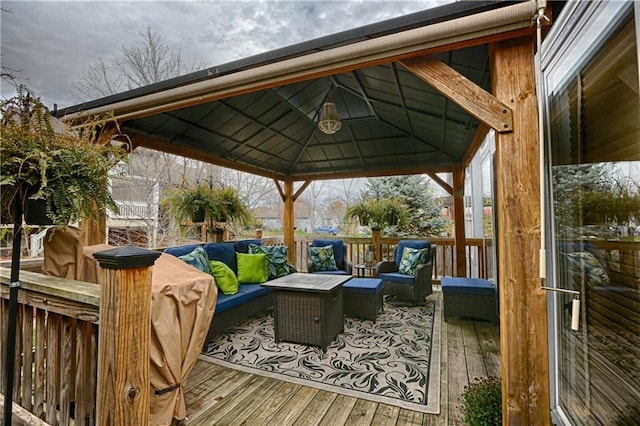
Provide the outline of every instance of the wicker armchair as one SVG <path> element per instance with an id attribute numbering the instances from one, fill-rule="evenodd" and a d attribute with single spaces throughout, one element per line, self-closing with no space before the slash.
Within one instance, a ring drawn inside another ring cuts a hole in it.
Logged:
<path id="1" fill-rule="evenodd" d="M 347 258 L 347 249 L 345 244 L 342 240 L 336 239 L 314 239 L 309 247 L 324 247 L 329 245 L 333 246 L 334 257 L 338 271 L 316 271 L 310 259 L 307 260 L 307 271 L 310 273 L 319 273 L 339 275 L 352 275 L 352 263 Z"/>
<path id="2" fill-rule="evenodd" d="M 435 252 L 435 248 L 429 241 L 413 240 L 401 240 L 396 247 L 394 261 L 385 261 L 379 262 L 376 266 L 377 277 L 383 280 L 384 289 L 383 290 L 384 294 L 395 295 L 399 300 L 408 301 L 414 305 L 424 305 L 426 302 L 425 298 L 433 292 L 432 287 L 433 259 Z M 402 256 L 403 251 L 405 247 L 409 247 L 419 249 L 424 248 L 428 249 L 426 263 L 418 265 L 414 276 L 399 273 L 398 270 Z"/>

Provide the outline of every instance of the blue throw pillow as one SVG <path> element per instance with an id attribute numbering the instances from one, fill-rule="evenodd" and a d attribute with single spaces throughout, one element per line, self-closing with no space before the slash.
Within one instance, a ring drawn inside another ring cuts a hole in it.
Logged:
<path id="1" fill-rule="evenodd" d="M 249 254 L 267 254 L 267 262 L 269 279 L 272 279 L 287 275 L 291 272 L 288 263 L 288 246 L 266 246 L 250 243 L 249 246 Z"/>
<path id="2" fill-rule="evenodd" d="M 309 247 L 309 259 L 312 265 L 313 271 L 336 271 L 338 270 L 335 259 L 332 244 L 324 247 Z"/>
<path id="3" fill-rule="evenodd" d="M 429 249 L 425 248 L 421 249 L 417 249 L 406 247 L 403 250 L 402 256 L 398 270 L 399 273 L 407 275 L 415 276 L 416 270 L 419 265 L 426 263 L 427 254 Z"/>
<path id="4" fill-rule="evenodd" d="M 203 247 L 199 246 L 194 249 L 194 250 L 187 254 L 177 257 L 186 263 L 205 273 L 210 274 L 209 260 L 206 252 Z"/>
<path id="5" fill-rule="evenodd" d="M 592 288 L 598 286 L 605 286 L 610 284 L 610 279 L 605 269 L 593 254 L 588 252 L 580 251 L 582 252 L 570 253 L 565 254 L 569 261 L 573 273 L 585 278 L 584 280 L 588 288 Z"/>

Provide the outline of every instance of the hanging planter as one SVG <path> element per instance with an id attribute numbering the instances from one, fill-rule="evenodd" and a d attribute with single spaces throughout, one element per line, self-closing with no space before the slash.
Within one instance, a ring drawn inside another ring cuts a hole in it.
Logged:
<path id="1" fill-rule="evenodd" d="M 53 220 L 49 216 L 47 213 L 47 203 L 45 199 L 28 199 L 25 204 L 24 220 L 26 224 L 31 225 L 47 226 L 51 226 L 55 224 Z"/>
<path id="2" fill-rule="evenodd" d="M 193 214 L 192 221 L 195 223 L 201 223 L 205 222 L 205 210 L 203 207 L 199 207 Z"/>
<path id="3" fill-rule="evenodd" d="M 119 211 L 109 191 L 109 173 L 115 164 L 127 161 L 127 153 L 119 147 L 108 144 L 95 143 L 101 131 L 108 127 L 117 128 L 117 123 L 105 117 L 95 118 L 74 129 L 57 121 L 37 98 L 19 92 L 19 96 L 0 102 L 1 131 L 0 136 L 0 155 L 2 162 L 0 173 L 1 210 L 3 218 L 13 218 L 17 202 L 28 217 L 26 220 L 63 227 L 84 218 L 96 218 L 105 214 L 107 210 Z M 37 212 L 42 213 L 38 219 Z"/>

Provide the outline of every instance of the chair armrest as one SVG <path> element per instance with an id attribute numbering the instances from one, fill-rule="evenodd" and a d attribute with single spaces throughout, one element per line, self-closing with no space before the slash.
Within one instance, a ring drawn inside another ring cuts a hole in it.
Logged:
<path id="1" fill-rule="evenodd" d="M 343 270 L 345 270 L 350 276 L 352 273 L 353 267 L 352 262 L 345 257 L 343 260 Z"/>
<path id="2" fill-rule="evenodd" d="M 419 265 L 416 269 L 415 274 L 415 280 L 414 285 L 417 287 L 416 290 L 419 294 L 427 295 L 432 293 L 432 282 L 433 266 L 433 262 L 428 262 L 428 263 Z"/>
<path id="3" fill-rule="evenodd" d="M 376 272 L 376 276 L 381 273 L 395 272 L 397 271 L 396 267 L 395 262 L 389 261 L 381 261 L 376 264 L 375 267 Z"/>

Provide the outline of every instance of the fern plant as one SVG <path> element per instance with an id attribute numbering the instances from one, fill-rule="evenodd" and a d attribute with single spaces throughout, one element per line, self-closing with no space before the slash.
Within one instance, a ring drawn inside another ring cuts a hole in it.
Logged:
<path id="1" fill-rule="evenodd" d="M 55 120 L 48 109 L 36 98 L 24 94 L 21 89 L 16 97 L 1 101 L 0 107 L 1 123 L 0 146 L 0 182 L 2 218 L 14 221 L 15 203 L 20 203 L 24 212 L 29 200 L 45 200 L 46 214 L 56 226 L 61 227 L 84 218 L 97 218 L 110 210 L 117 211 L 117 207 L 109 191 L 109 172 L 115 164 L 127 160 L 127 153 L 121 147 L 102 142 L 98 143 L 104 129 L 117 130 L 117 123 L 107 118 L 94 118 L 75 128 L 67 126 Z"/>

